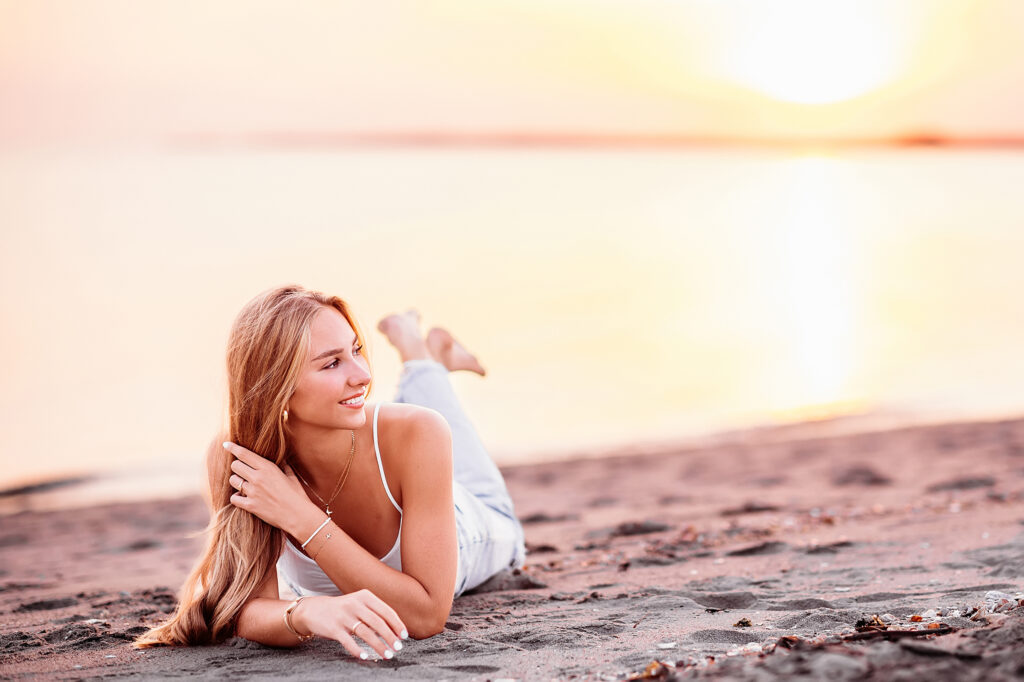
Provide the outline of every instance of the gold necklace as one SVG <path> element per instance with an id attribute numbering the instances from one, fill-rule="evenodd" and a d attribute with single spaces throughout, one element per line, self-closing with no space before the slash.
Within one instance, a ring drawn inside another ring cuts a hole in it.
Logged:
<path id="1" fill-rule="evenodd" d="M 330 505 L 340 492 L 347 480 L 354 458 L 356 446 L 356 440 L 354 431 L 351 431 L 351 447 L 347 463 L 329 500 L 325 501 L 301 475 L 296 468 L 295 472 L 299 479 L 320 502 L 325 505 L 325 510 L 329 517 L 334 513 L 330 509 Z"/>

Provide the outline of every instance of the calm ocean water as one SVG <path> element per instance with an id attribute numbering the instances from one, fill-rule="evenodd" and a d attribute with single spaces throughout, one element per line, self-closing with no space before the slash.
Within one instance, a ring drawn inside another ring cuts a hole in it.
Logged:
<path id="1" fill-rule="evenodd" d="M 0 416 L 1 487 L 72 473 L 118 471 L 123 480 L 98 495 L 147 497 L 196 485 L 203 448 L 219 426 L 224 401 L 223 355 L 228 326 L 241 304 L 265 288 L 292 281 L 339 294 L 351 301 L 370 337 L 378 400 L 389 398 L 400 367 L 374 326 L 381 315 L 415 306 L 429 325 L 445 324 L 483 359 L 489 377 L 457 376 L 456 385 L 495 456 L 502 462 L 589 451 L 607 452 L 732 428 L 849 413 L 986 416 L 1024 411 L 1024 190 L 1024 153 L 1010 151 L 879 149 L 812 154 L 741 150 L 451 150 L 215 151 L 165 149 L 131 153 L 8 154 L 0 158 L 3 389 Z"/>

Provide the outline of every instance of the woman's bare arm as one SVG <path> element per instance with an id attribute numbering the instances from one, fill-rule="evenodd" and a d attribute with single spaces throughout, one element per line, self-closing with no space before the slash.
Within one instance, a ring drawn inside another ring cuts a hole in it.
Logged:
<path id="1" fill-rule="evenodd" d="M 403 500 L 403 528 L 401 544 L 403 571 L 397 571 L 379 561 L 338 527 L 330 524 L 332 538 L 317 550 L 317 561 L 326 574 L 342 592 L 370 591 L 394 609 L 414 637 L 423 638 L 440 632 L 451 610 L 457 566 L 457 550 L 452 492 L 451 432 L 442 415 L 424 408 L 417 408 L 399 416 L 391 425 L 393 438 L 408 455 L 397 460 L 398 486 Z M 231 465 L 233 486 L 237 489 L 244 483 L 246 495 L 234 494 L 230 499 L 232 504 L 252 513 L 296 538 L 307 538 L 324 522 L 325 513 L 308 499 L 293 471 L 286 464 L 283 471 L 272 462 L 236 444 L 225 443 L 224 447 L 237 458 Z"/>
<path id="2" fill-rule="evenodd" d="M 361 622 L 366 625 L 356 633 L 383 658 L 390 658 L 400 649 L 405 627 L 395 612 L 369 591 L 363 590 L 336 597 L 306 597 L 292 612 L 292 627 L 301 635 L 315 635 L 336 640 L 353 656 L 363 659 L 369 658 L 352 636 L 351 625 Z M 236 629 L 236 635 L 249 640 L 276 647 L 294 647 L 303 641 L 285 625 L 285 612 L 291 602 L 279 599 L 276 567 L 270 573 L 256 595 L 248 601 L 239 614 Z"/>
<path id="3" fill-rule="evenodd" d="M 396 462 L 403 509 L 401 541 L 402 571 L 397 571 L 382 563 L 345 533 L 332 525 L 332 538 L 317 552 L 317 563 L 343 593 L 367 588 L 396 610 L 414 638 L 428 637 L 441 631 L 449 615 L 454 594 L 457 565 L 457 549 L 452 488 L 451 434 L 447 423 L 437 412 L 419 408 L 392 422 L 397 432 L 391 442 L 401 443 L 402 451 L 409 454 Z M 296 523 L 291 532 L 294 538 L 308 537 L 324 520 L 324 513 L 316 507 Z"/>
<path id="4" fill-rule="evenodd" d="M 292 626 L 302 635 L 311 634 L 336 640 L 353 656 L 365 659 L 367 655 L 351 635 L 351 627 L 362 620 L 368 627 L 359 628 L 358 635 L 384 658 L 389 658 L 402 647 L 400 640 L 408 636 L 406 626 L 392 609 L 367 589 L 335 597 L 306 597 L 292 613 Z M 287 628 L 283 616 L 290 603 L 279 598 L 277 571 L 274 566 L 255 594 L 242 608 L 236 621 L 236 635 L 270 646 L 292 647 L 303 641 Z M 209 482 L 206 498 L 212 513 L 214 509 L 212 491 L 219 489 L 230 474 L 229 463 L 224 456 L 222 438 L 210 445 L 207 455 Z"/>
<path id="5" fill-rule="evenodd" d="M 301 641 L 289 631 L 284 623 L 283 614 L 289 603 L 279 599 L 276 566 L 271 572 L 254 597 L 250 599 L 239 613 L 236 630 L 236 634 L 243 638 L 272 646 L 285 647 L 295 646 Z"/>

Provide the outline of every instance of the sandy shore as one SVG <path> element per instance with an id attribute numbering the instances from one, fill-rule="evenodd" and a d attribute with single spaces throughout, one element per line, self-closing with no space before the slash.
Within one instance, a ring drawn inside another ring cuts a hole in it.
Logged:
<path id="1" fill-rule="evenodd" d="M 52 512 L 28 512 L 2 517 L 0 536 L 0 662 L 4 677 L 220 677 L 379 680 L 459 679 L 621 679 L 644 674 L 662 679 L 1013 679 L 1024 674 L 1024 607 L 990 615 L 983 606 L 986 592 L 1024 590 L 1024 420 L 937 425 L 858 435 L 821 436 L 821 426 L 752 432 L 710 445 L 623 457 L 547 463 L 506 469 L 507 480 L 525 527 L 530 550 L 525 571 L 484 592 L 458 598 L 443 634 L 410 644 L 394 661 L 356 662 L 335 643 L 317 640 L 295 650 L 275 650 L 236 639 L 217 647 L 136 651 L 127 642 L 174 607 L 176 591 L 199 550 L 200 540 L 188 535 L 203 528 L 207 517 L 200 497 Z"/>

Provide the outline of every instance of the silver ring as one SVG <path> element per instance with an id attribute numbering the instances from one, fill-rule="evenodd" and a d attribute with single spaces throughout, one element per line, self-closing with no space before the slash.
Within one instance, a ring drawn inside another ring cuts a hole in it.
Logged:
<path id="1" fill-rule="evenodd" d="M 356 629 L 360 626 L 366 624 L 362 621 L 360 620 L 350 628 L 350 634 L 354 635 L 356 633 Z"/>

